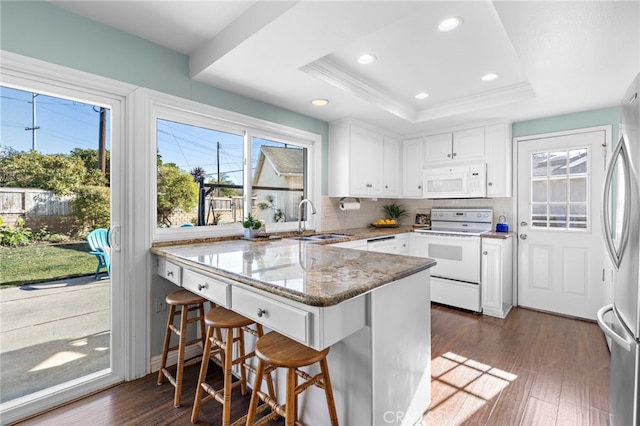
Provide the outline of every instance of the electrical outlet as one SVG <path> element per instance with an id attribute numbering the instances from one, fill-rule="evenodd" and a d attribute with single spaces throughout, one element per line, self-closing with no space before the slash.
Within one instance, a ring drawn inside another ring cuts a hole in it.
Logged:
<path id="1" fill-rule="evenodd" d="M 166 305 L 166 301 L 164 297 L 157 297 L 155 300 L 155 312 L 161 312 L 166 311 L 167 307 Z"/>

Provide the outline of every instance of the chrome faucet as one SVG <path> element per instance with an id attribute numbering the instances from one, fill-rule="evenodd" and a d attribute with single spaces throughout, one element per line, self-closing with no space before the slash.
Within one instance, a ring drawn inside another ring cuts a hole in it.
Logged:
<path id="1" fill-rule="evenodd" d="M 302 199 L 299 204 L 298 207 L 298 228 L 296 231 L 297 234 L 301 234 L 305 231 L 305 227 L 302 223 L 302 207 L 305 202 L 309 204 L 311 206 L 313 215 L 314 214 L 316 214 L 316 210 L 312 202 L 308 199 Z"/>

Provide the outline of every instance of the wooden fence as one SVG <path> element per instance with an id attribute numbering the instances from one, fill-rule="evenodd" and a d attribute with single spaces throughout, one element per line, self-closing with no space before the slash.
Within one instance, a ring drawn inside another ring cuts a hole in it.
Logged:
<path id="1" fill-rule="evenodd" d="M 25 219 L 25 225 L 34 231 L 38 231 L 46 226 L 49 231 L 55 233 L 68 233 L 75 230 L 74 226 L 75 218 L 72 213 L 71 202 L 73 196 L 57 196 L 51 191 L 27 188 L 0 188 L 0 212 L 4 225 L 13 226 L 21 219 Z"/>

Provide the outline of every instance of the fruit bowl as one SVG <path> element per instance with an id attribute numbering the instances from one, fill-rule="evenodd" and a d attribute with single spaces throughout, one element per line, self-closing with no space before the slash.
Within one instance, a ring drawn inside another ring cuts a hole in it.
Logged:
<path id="1" fill-rule="evenodd" d="M 400 226 L 399 224 L 381 224 L 371 223 L 371 226 L 377 228 L 396 228 Z"/>
<path id="2" fill-rule="evenodd" d="M 370 224 L 372 225 L 370 226 L 377 228 L 395 228 L 401 226 L 396 222 L 398 221 L 383 220 L 379 220 Z"/>

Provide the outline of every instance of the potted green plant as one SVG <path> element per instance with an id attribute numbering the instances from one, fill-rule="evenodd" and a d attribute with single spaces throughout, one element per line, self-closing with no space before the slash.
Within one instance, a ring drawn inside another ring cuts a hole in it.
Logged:
<path id="1" fill-rule="evenodd" d="M 393 204 L 383 205 L 382 208 L 385 213 L 390 219 L 394 219 L 399 224 L 399 218 L 408 214 L 407 210 L 405 210 L 403 206 L 398 204 L 392 203 Z"/>
<path id="2" fill-rule="evenodd" d="M 258 233 L 263 224 L 257 217 L 253 217 L 251 213 L 248 213 L 247 217 L 243 220 L 242 225 L 244 229 L 244 238 L 251 238 L 255 237 Z"/>

